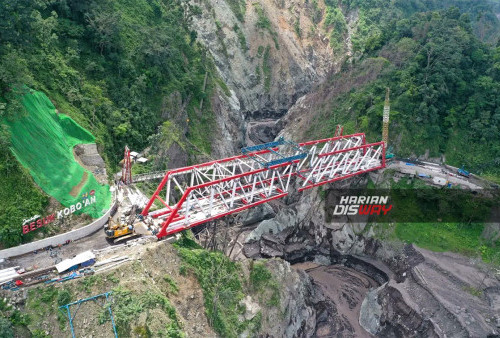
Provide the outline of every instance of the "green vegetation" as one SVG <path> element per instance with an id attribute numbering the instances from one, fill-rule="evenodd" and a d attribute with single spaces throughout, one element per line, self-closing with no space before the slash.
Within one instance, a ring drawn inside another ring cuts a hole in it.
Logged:
<path id="1" fill-rule="evenodd" d="M 481 298 L 482 294 L 483 296 L 483 291 L 475 287 L 471 286 L 465 286 L 467 287 L 463 287 L 463 290 L 473 295 L 474 296 Z"/>
<path id="2" fill-rule="evenodd" d="M 37 92 L 29 92 L 22 99 L 22 103 L 27 113 L 23 116 L 17 118 L 13 121 L 6 121 L 11 135 L 11 150 L 22 165 L 30 170 L 31 175 L 37 183 L 45 192 L 58 200 L 62 205 L 67 207 L 82 201 L 82 195 L 95 191 L 96 203 L 81 208 L 77 213 L 83 212 L 95 218 L 100 217 L 109 207 L 111 199 L 111 193 L 107 185 L 100 185 L 90 171 L 84 169 L 75 159 L 73 153 L 73 147 L 78 144 L 94 142 L 94 137 L 86 130 L 81 127 L 66 115 L 56 113 L 55 107 L 43 93 Z M 33 215 L 25 215 L 29 217 Z"/>
<path id="3" fill-rule="evenodd" d="M 238 333 L 243 332 L 244 328 L 238 319 L 238 315 L 241 315 L 244 310 L 238 305 L 244 296 L 241 282 L 239 278 L 240 268 L 237 264 L 231 261 L 223 254 L 219 252 L 210 252 L 198 247 L 195 242 L 185 236 L 181 241 L 175 243 L 181 257 L 196 276 L 204 292 L 205 306 L 206 314 L 210 324 L 216 332 L 225 337 L 236 337 Z"/>
<path id="4" fill-rule="evenodd" d="M 448 163 L 459 167 L 463 165 L 474 173 L 500 176 L 500 51 L 500 45 L 494 47 L 482 41 L 473 34 L 478 24 L 474 15 L 462 13 L 455 6 L 447 10 L 419 13 L 437 6 L 433 1 L 402 1 L 388 2 L 374 1 L 352 1 L 342 2 L 346 9 L 360 7 L 360 18 L 356 31 L 352 37 L 353 47 L 362 57 L 344 65 L 344 71 L 331 79 L 331 99 L 323 110 L 323 118 L 311 124 L 310 134 L 330 135 L 337 123 L 344 124 L 346 132 L 364 130 L 372 140 L 380 138 L 385 87 L 391 87 L 391 116 L 390 141 L 398 155 L 424 154 L 428 150 L 433 158 L 445 153 Z M 444 1 L 443 3 L 466 7 L 472 13 L 476 13 L 480 5 L 484 14 L 493 10 L 487 1 Z M 339 25 L 333 32 L 341 30 L 342 22 L 340 9 L 330 4 L 325 25 Z M 497 19 L 493 25 L 496 31 L 500 30 L 500 25 Z"/>
<path id="5" fill-rule="evenodd" d="M 484 227 L 483 224 L 473 223 L 469 224 L 449 223 L 397 223 L 395 233 L 400 240 L 407 242 L 414 243 L 418 246 L 434 251 L 442 252 L 447 251 L 456 252 L 471 256 L 480 255 L 484 261 L 489 262 L 496 253 L 500 251 L 500 241 L 486 245 L 481 237 L 482 232 Z"/>
<path id="6" fill-rule="evenodd" d="M 337 51 L 343 51 L 344 41 L 347 31 L 347 24 L 343 13 L 340 8 L 336 7 L 327 6 L 326 17 L 324 23 L 324 27 L 326 30 L 330 30 L 330 43 L 333 49 Z"/>
<path id="7" fill-rule="evenodd" d="M 14 337 L 14 331 L 13 331 L 11 322 L 7 319 L 3 317 L 0 317 L 0 336 L 2 337 L 9 338 Z"/>
<path id="8" fill-rule="evenodd" d="M 411 180 L 403 178 L 396 183 L 392 183 L 390 189 L 385 192 L 389 197 L 393 208 L 386 219 L 388 220 L 393 219 L 398 222 L 424 222 L 428 221 L 437 222 L 460 222 L 468 224 L 473 223 L 481 223 L 487 221 L 493 207 L 500 203 L 499 196 L 490 197 L 457 188 L 437 188 L 428 186 L 422 181 L 418 179 Z"/>
<path id="9" fill-rule="evenodd" d="M 493 198 L 474 194 L 469 191 L 464 191 L 457 189 L 441 189 L 428 186 L 418 179 L 410 180 L 402 178 L 396 183 L 391 181 L 390 188 L 387 192 L 392 208 L 388 216 L 378 218 L 374 228 L 376 234 L 380 239 L 401 241 L 415 244 L 420 247 L 439 252 L 451 251 L 474 257 L 480 256 L 485 262 L 498 264 L 497 260 L 500 255 L 500 240 L 489 240 L 483 236 L 484 223 L 490 215 L 492 206 L 498 205 L 498 196 Z"/>
<path id="10" fill-rule="evenodd" d="M 259 45 L 257 52 L 257 57 L 260 58 L 263 56 L 264 51 L 264 47 L 261 45 Z"/>
<path id="11" fill-rule="evenodd" d="M 28 296 L 26 305 L 31 315 L 24 314 L 27 316 L 28 320 L 25 326 L 32 323 L 39 323 L 52 314 L 56 313 L 60 329 L 64 331 L 67 327 L 67 320 L 64 314 L 57 310 L 59 306 L 67 304 L 73 300 L 71 291 L 56 288 L 52 285 L 42 288 L 29 289 Z M 40 328 L 29 326 L 30 330 L 35 330 Z M 42 332 L 38 333 L 42 335 Z"/>
<path id="12" fill-rule="evenodd" d="M 256 76 L 256 81 L 259 85 L 261 82 L 261 70 L 259 65 L 257 65 L 255 70 Z"/>
<path id="13" fill-rule="evenodd" d="M 251 336 L 256 335 L 260 328 L 262 318 L 261 314 L 256 315 L 253 319 L 241 321 L 239 317 L 245 313 L 245 307 L 240 304 L 245 294 L 245 287 L 246 281 L 241 280 L 242 271 L 240 265 L 232 261 L 221 252 L 211 252 L 203 249 L 194 242 L 187 233 L 183 233 L 183 238 L 174 244 L 184 262 L 180 272 L 183 276 L 192 273 L 196 276 L 204 294 L 205 310 L 209 323 L 220 336 L 227 337 L 236 337 L 244 331 L 249 332 Z M 256 281 L 255 291 L 259 290 L 263 294 L 270 291 L 272 296 L 267 305 L 272 306 L 279 306 L 279 294 L 276 283 L 268 271 L 259 264 L 248 282 L 252 285 L 252 281 Z"/>
<path id="14" fill-rule="evenodd" d="M 300 17 L 299 19 L 298 17 L 294 23 L 294 29 L 295 33 L 299 39 L 300 37 L 301 39 L 302 33 L 301 35 L 300 21 Z"/>
<path id="15" fill-rule="evenodd" d="M 217 39 L 221 47 L 221 51 L 228 60 L 229 56 L 227 51 L 227 47 L 224 40 L 225 35 L 223 31 L 223 27 L 221 23 L 217 20 L 215 20 L 217 31 L 216 30 Z"/>
<path id="16" fill-rule="evenodd" d="M 70 291 L 66 290 L 63 290 L 59 292 L 57 298 L 57 303 L 60 307 L 61 306 L 65 305 L 71 302 L 72 297 Z"/>
<path id="17" fill-rule="evenodd" d="M 256 11 L 258 19 L 256 25 L 258 28 L 263 29 L 270 31 L 272 30 L 271 24 L 261 5 L 256 2 L 252 4 Z"/>
<path id="18" fill-rule="evenodd" d="M 269 306 L 279 306 L 280 302 L 279 286 L 277 282 L 271 273 L 266 267 L 264 263 L 259 262 L 255 263 L 252 261 L 251 263 L 250 278 L 249 277 L 250 288 L 253 292 L 260 295 L 260 301 L 267 304 Z M 263 301 L 267 298 L 267 302 Z"/>
<path id="19" fill-rule="evenodd" d="M 0 96 L 8 102 L 3 116 L 17 118 L 14 88 L 22 88 L 16 84 L 24 83 L 47 94 L 61 112 L 66 113 L 95 136 L 98 143 L 104 146 L 109 165 L 115 165 L 120 157 L 125 143 L 136 149 L 143 149 L 147 144 L 147 135 L 151 135 L 162 120 L 162 111 L 162 106 L 167 105 L 170 94 L 179 92 L 181 103 L 186 104 L 187 110 L 194 110 L 197 105 L 191 103 L 205 96 L 202 90 L 205 71 L 212 71 L 203 49 L 194 42 L 196 34 L 188 29 L 189 17 L 178 0 L 132 1 L 89 1 L 84 4 L 72 0 L 64 2 L 54 1 L 20 1 L 1 8 L 2 36 L 3 43 L 0 50 L 0 60 L 3 71 L 0 78 Z"/>
<path id="20" fill-rule="evenodd" d="M 267 30 L 271 36 L 274 42 L 275 46 L 275 48 L 279 50 L 279 45 L 277 37 L 278 37 L 276 32 L 272 29 L 272 26 L 270 21 L 263 9 L 259 3 L 256 2 L 252 4 L 256 11 L 258 18 L 256 25 L 259 28 L 263 30 Z"/>
<path id="21" fill-rule="evenodd" d="M 240 43 L 241 48 L 244 52 L 248 50 L 248 46 L 247 45 L 245 36 L 243 32 L 237 24 L 235 24 L 233 28 L 233 29 L 236 33 L 239 41 Z"/>
<path id="22" fill-rule="evenodd" d="M 225 0 L 235 15 L 238 20 L 242 22 L 244 21 L 244 17 L 246 10 L 246 4 L 245 0 Z"/>
<path id="23" fill-rule="evenodd" d="M 318 24 L 322 19 L 323 15 L 322 10 L 319 8 L 317 0 L 312 0 L 310 4 L 311 16 L 312 21 L 314 25 Z"/>
<path id="24" fill-rule="evenodd" d="M 27 315 L 18 310 L 13 309 L 12 305 L 8 305 L 3 299 L 0 299 L 0 337 L 5 337 L 7 338 L 20 336 L 18 330 L 22 332 L 30 322 L 31 318 Z"/>
<path id="25" fill-rule="evenodd" d="M 78 281 L 78 282 L 82 287 L 84 291 L 89 295 L 92 291 L 93 286 L 98 285 L 102 282 L 102 276 L 100 275 L 91 275 Z"/>
<path id="26" fill-rule="evenodd" d="M 179 0 L 95 1 L 20 0 L 0 4 L 0 125 L 7 121 L 14 123 L 27 114 L 19 99 L 25 94 L 24 85 L 46 94 L 58 110 L 92 133 L 107 164 L 109 173 L 115 172 L 125 144 L 138 151 L 150 145 L 149 136 L 155 134 L 159 125 L 168 119 L 178 124 L 187 120 L 187 138 L 204 151 L 210 152 L 211 134 L 205 131 L 213 128 L 214 120 L 209 98 L 217 83 L 213 64 L 203 48 L 195 42 L 197 34 L 189 28 L 191 15 L 198 15 L 201 9 Z M 30 234 L 22 238 L 20 226 L 23 218 L 38 214 L 43 215 L 49 200 L 37 190 L 29 176 L 19 166 L 10 152 L 10 131 L 2 128 L 0 156 L 0 175 L 7 180 L 0 189 L 0 242 L 8 247 L 33 238 Z M 209 76 L 205 91 L 203 85 L 206 72 Z M 204 98 L 202 113 L 198 111 Z"/>
<path id="27" fill-rule="evenodd" d="M 166 297 L 161 294 L 147 291 L 137 295 L 130 291 L 119 287 L 113 290 L 113 305 L 109 304 L 105 306 L 99 317 L 101 324 L 110 320 L 107 306 L 111 306 L 115 322 L 119 336 L 129 336 L 131 331 L 130 323 L 136 319 L 138 315 L 145 312 L 148 314 L 144 326 L 139 326 L 134 328 L 134 333 L 144 337 L 151 336 L 184 337 L 181 327 L 181 323 L 177 316 L 175 308 Z M 166 324 L 165 329 L 160 332 L 150 332 L 147 324 L 148 320 L 156 320 L 149 314 L 149 310 L 159 308 L 167 314 L 171 322 Z"/>
<path id="28" fill-rule="evenodd" d="M 0 169 L 6 182 L 0 189 L 0 221 L 0 242 L 7 247 L 30 241 L 36 233 L 49 231 L 51 226 L 43 228 L 34 233 L 22 234 L 23 220 L 36 215 L 46 216 L 44 211 L 49 199 L 34 186 L 33 180 L 48 194 L 56 198 L 65 207 L 82 202 L 82 195 L 94 191 L 96 199 L 95 203 L 81 208 L 77 213 L 83 212 L 97 218 L 109 207 L 111 196 L 108 186 L 99 184 L 91 172 L 82 168 L 73 155 L 73 147 L 78 144 L 95 142 L 93 136 L 67 116 L 56 112 L 52 103 L 43 93 L 30 91 L 19 99 L 21 112 L 16 118 L 8 117 L 0 117 L 1 127 L 0 143 L 4 146 L 0 151 L 1 164 Z M 19 162 L 25 167 L 20 167 Z"/>
<path id="29" fill-rule="evenodd" d="M 175 281 L 169 276 L 167 275 L 164 276 L 164 281 L 167 283 L 168 293 L 177 294 L 179 290 L 179 288 Z"/>
<path id="30" fill-rule="evenodd" d="M 496 14 L 500 9 L 500 3 L 486 0 L 479 1 L 469 0 L 398 0 L 389 2 L 382 0 L 347 0 L 340 3 L 336 0 L 325 0 L 327 7 L 325 25 L 326 30 L 332 28 L 331 35 L 331 42 L 334 47 L 343 44 L 343 40 L 346 36 L 346 14 L 358 10 L 359 18 L 351 39 L 354 51 L 363 53 L 378 49 L 384 44 L 394 28 L 398 29 L 412 14 L 445 9 L 455 5 L 462 12 L 467 12 L 472 22 L 472 31 L 483 41 L 495 44 L 500 36 L 500 28 Z"/>
<path id="31" fill-rule="evenodd" d="M 96 328 L 112 335 L 109 313 L 109 307 L 111 306 L 117 330 L 120 337 L 136 336 L 145 337 L 184 337 L 181 320 L 177 314 L 176 309 L 167 296 L 177 292 L 177 286 L 174 279 L 165 278 L 165 284 L 150 288 L 145 291 L 134 291 L 126 288 L 121 280 L 116 276 L 116 272 L 85 277 L 76 281 L 53 285 L 45 285 L 41 284 L 29 290 L 25 308 L 23 312 L 17 311 L 12 312 L 12 308 L 2 307 L 2 301 L 0 301 L 0 317 L 9 318 L 14 331 L 23 329 L 22 334 L 15 334 L 22 337 L 31 336 L 30 332 L 35 337 L 48 337 L 45 333 L 44 329 L 51 325 L 58 324 L 58 328 L 49 329 L 50 334 L 54 336 L 65 336 L 69 331 L 68 316 L 57 308 L 61 306 L 72 302 L 76 300 L 99 294 L 109 290 L 113 291 L 108 303 L 103 303 L 106 298 L 99 298 L 97 302 L 92 301 L 82 304 L 77 317 L 94 318 L 101 326 Z M 143 266 L 138 262 L 138 268 L 132 264 L 129 272 L 139 274 L 144 272 Z M 78 305 L 71 308 L 72 314 L 76 313 Z M 165 286 L 170 288 L 167 293 L 163 292 Z M 125 285 L 130 286 L 127 281 Z M 157 280 L 162 283 L 161 279 Z"/>
<path id="32" fill-rule="evenodd" d="M 36 186 L 28 170 L 22 167 L 10 151 L 8 147 L 10 143 L 10 135 L 4 126 L 0 126 L 0 177 L 2 177 L 3 183 L 0 189 L 0 243 L 4 246 L 8 247 L 17 245 L 25 241 L 30 241 L 40 231 L 44 232 L 48 230 L 45 226 L 36 231 L 23 235 L 21 227 L 24 218 L 36 215 L 42 215 L 49 202 L 49 198 Z"/>

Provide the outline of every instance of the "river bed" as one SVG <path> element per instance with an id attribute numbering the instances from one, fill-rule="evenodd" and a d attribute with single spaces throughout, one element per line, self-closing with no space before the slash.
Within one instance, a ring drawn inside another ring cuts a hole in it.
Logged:
<path id="1" fill-rule="evenodd" d="M 334 336 L 349 337 L 373 337 L 367 331 L 363 329 L 359 323 L 359 315 L 361 305 L 368 291 L 379 286 L 377 282 L 368 276 L 353 269 L 340 265 L 333 265 L 325 266 L 310 262 L 294 264 L 294 268 L 304 270 L 313 279 L 315 284 L 320 287 L 326 297 L 334 303 L 336 308 L 336 316 L 323 316 L 319 315 L 317 319 L 317 329 L 316 333 L 318 337 L 330 337 Z"/>

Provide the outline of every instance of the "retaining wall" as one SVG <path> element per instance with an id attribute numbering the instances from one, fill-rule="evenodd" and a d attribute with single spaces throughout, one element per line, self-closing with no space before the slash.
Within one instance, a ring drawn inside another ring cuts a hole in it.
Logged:
<path id="1" fill-rule="evenodd" d="M 113 202 L 111 208 L 102 216 L 92 223 L 81 228 L 77 229 L 58 235 L 33 242 L 2 250 L 0 250 L 0 259 L 21 255 L 50 246 L 56 246 L 64 243 L 69 240 L 74 241 L 90 235 L 98 230 L 102 229 L 104 225 L 108 220 L 109 216 L 115 214 L 117 207 L 117 202 Z"/>

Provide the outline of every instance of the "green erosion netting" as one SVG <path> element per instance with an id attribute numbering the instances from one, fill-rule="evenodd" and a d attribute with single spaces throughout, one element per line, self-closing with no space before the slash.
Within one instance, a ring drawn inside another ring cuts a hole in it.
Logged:
<path id="1" fill-rule="evenodd" d="M 58 200 L 63 206 L 67 207 L 82 201 L 82 195 L 95 191 L 96 202 L 83 208 L 78 213 L 84 213 L 96 218 L 102 215 L 110 207 L 111 195 L 109 186 L 99 184 L 91 172 L 83 168 L 75 159 L 73 153 L 73 147 L 78 144 L 92 143 L 96 142 L 91 133 L 84 129 L 68 116 L 56 113 L 55 107 L 44 93 L 34 91 L 23 96 L 22 103 L 27 108 L 28 115 L 13 122 L 7 122 L 11 131 L 12 150 L 19 162 L 29 170 L 36 183 L 49 195 Z"/>

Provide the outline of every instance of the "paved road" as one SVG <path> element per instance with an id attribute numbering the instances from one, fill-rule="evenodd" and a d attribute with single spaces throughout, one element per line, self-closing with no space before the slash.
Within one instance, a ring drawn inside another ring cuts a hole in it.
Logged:
<path id="1" fill-rule="evenodd" d="M 463 177 L 448 169 L 443 166 L 423 165 L 407 165 L 406 162 L 396 160 L 387 165 L 387 169 L 394 169 L 402 173 L 407 174 L 414 175 L 423 174 L 428 175 L 432 177 L 439 177 L 449 181 L 454 185 L 460 185 L 473 190 L 482 189 L 484 188 L 482 183 L 479 179 L 469 178 Z"/>
<path id="2" fill-rule="evenodd" d="M 7 259 L 1 266 L 2 269 L 13 266 L 20 266 L 23 268 L 31 268 L 36 269 L 49 267 L 64 259 L 71 258 L 79 253 L 89 250 L 101 249 L 110 245 L 105 238 L 103 231 L 100 230 L 89 236 L 60 247 L 49 251 L 45 250 L 39 250 L 36 254 L 33 252 L 20 256 Z"/>

